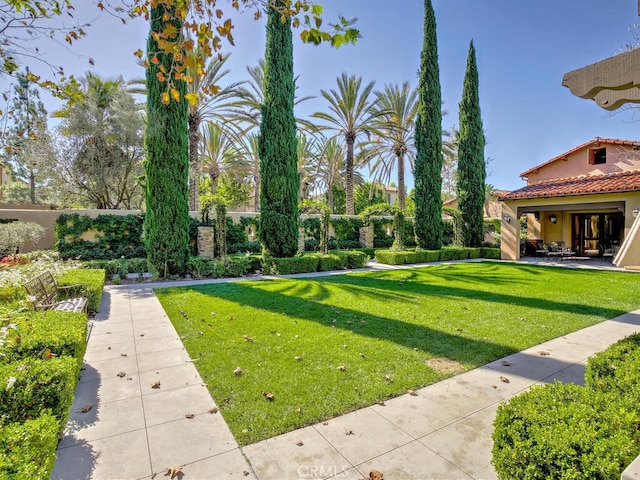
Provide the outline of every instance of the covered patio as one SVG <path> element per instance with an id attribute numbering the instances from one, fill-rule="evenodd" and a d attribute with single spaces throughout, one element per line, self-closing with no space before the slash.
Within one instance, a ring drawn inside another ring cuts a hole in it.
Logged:
<path id="1" fill-rule="evenodd" d="M 545 256 L 553 244 L 569 250 L 576 257 L 593 258 L 612 258 L 630 231 L 640 208 L 640 170 L 602 175 L 576 177 L 546 181 L 526 186 L 503 196 L 502 241 L 502 259 L 518 260 L 523 254 L 529 256 Z M 521 234 L 521 218 L 526 219 L 526 240 L 520 242 Z"/>

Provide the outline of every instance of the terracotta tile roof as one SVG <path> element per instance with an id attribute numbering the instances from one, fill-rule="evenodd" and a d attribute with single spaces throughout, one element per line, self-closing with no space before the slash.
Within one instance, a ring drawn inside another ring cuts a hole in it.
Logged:
<path id="1" fill-rule="evenodd" d="M 500 200 L 510 200 L 559 197 L 594 194 L 615 193 L 634 191 L 640 191 L 640 170 L 635 171 L 619 172 L 609 174 L 588 176 L 583 176 L 560 179 L 549 180 L 526 186 L 500 197 Z"/>
<path id="2" fill-rule="evenodd" d="M 574 153 L 584 149 L 601 143 L 604 144 L 611 144 L 632 147 L 636 147 L 640 146 L 640 142 L 636 140 L 609 139 L 607 138 L 595 137 L 595 138 L 555 157 L 543 163 L 533 167 L 520 174 L 520 177 L 526 177 L 532 173 L 538 173 L 539 169 L 544 167 L 557 161 L 562 160 Z"/>

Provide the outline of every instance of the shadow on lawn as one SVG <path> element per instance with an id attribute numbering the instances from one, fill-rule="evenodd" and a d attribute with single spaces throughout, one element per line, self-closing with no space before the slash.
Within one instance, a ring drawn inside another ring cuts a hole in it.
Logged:
<path id="1" fill-rule="evenodd" d="M 217 297 L 245 306 L 315 322 L 328 328 L 335 327 L 372 338 L 392 342 L 411 349 L 420 349 L 434 356 L 474 365 L 479 365 L 515 352 L 514 347 L 486 339 L 464 337 L 462 332 L 442 331 L 451 328 L 452 320 L 442 318 L 443 329 L 422 325 L 398 318 L 389 318 L 378 312 L 363 312 L 346 302 L 341 306 L 329 306 L 321 302 L 336 294 L 327 287 L 328 283 L 337 288 L 347 301 L 353 295 L 360 304 L 370 299 L 396 301 L 403 307 L 409 303 L 429 309 L 429 297 L 447 297 L 454 301 L 454 307 L 462 304 L 456 300 L 472 299 L 485 302 L 514 305 L 545 310 L 594 315 L 607 319 L 615 317 L 626 312 L 615 309 L 593 306 L 554 299 L 544 299 L 449 285 L 428 283 L 429 277 L 446 276 L 446 271 L 429 269 L 420 271 L 397 271 L 393 279 L 388 275 L 339 275 L 314 279 L 287 279 L 263 282 L 246 282 L 185 287 L 204 295 Z M 485 275 L 466 274 L 465 283 L 473 277 L 476 284 L 496 284 L 499 279 L 505 285 L 510 283 L 503 278 L 487 281 Z M 451 278 L 461 279 L 460 275 L 452 273 Z M 518 328 L 518 325 L 506 326 L 503 328 Z M 418 302 L 415 298 L 416 294 L 422 299 Z"/>

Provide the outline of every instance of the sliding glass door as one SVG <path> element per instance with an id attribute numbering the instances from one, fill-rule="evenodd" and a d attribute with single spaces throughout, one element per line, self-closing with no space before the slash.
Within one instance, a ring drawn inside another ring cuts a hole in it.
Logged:
<path id="1" fill-rule="evenodd" d="M 620 244 L 622 239 L 624 220 L 621 212 L 613 212 L 611 213 L 585 213 L 573 214 L 572 223 L 572 244 L 574 251 L 580 255 L 587 256 L 598 256 L 602 254 L 604 250 Z"/>

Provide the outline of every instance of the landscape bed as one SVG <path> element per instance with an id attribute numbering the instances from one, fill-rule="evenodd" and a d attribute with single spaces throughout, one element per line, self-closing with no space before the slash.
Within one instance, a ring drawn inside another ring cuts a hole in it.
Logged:
<path id="1" fill-rule="evenodd" d="M 236 282 L 155 290 L 238 442 L 245 445 L 378 402 L 476 367 L 509 354 L 640 307 L 640 284 L 634 274 L 604 271 L 567 269 L 489 262 L 479 262 L 380 272 L 363 272 L 309 279 L 302 278 Z"/>

